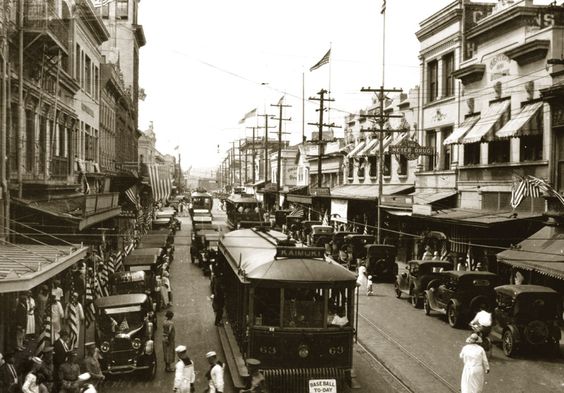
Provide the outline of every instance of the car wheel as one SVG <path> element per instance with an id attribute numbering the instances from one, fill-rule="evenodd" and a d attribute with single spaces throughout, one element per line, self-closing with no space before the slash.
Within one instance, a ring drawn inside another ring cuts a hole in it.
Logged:
<path id="1" fill-rule="evenodd" d="M 400 289 L 398 284 L 397 283 L 394 285 L 395 295 L 397 299 L 401 298 L 402 293 Z"/>
<path id="2" fill-rule="evenodd" d="M 425 295 L 424 302 L 424 310 L 426 315 L 430 315 L 431 309 L 428 297 L 429 296 Z"/>
<path id="3" fill-rule="evenodd" d="M 502 339 L 502 348 L 505 355 L 509 357 L 513 356 L 515 354 L 516 350 L 515 340 L 514 339 L 513 334 L 510 330 L 506 330 L 503 332 Z"/>
<path id="4" fill-rule="evenodd" d="M 460 323 L 460 319 L 458 313 L 458 312 L 455 307 L 452 304 L 448 306 L 447 311 L 447 317 L 449 325 L 454 328 L 458 327 Z"/>

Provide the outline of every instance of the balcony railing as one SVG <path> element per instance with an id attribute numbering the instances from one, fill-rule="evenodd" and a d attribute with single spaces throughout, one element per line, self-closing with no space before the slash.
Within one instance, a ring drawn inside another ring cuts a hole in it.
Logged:
<path id="1" fill-rule="evenodd" d="M 103 194 L 98 194 L 86 195 L 80 198 L 84 198 L 84 203 L 82 213 L 83 217 L 87 217 L 95 214 L 114 209 L 119 207 L 118 201 L 119 197 L 119 193 L 105 193 Z"/>
<path id="2" fill-rule="evenodd" d="M 56 38 L 58 45 L 62 46 L 63 49 L 67 50 L 68 40 L 68 28 L 67 21 L 61 18 L 57 13 L 53 6 L 47 3 L 46 0 L 26 0 L 24 8 L 24 30 L 40 33 L 45 33 Z"/>

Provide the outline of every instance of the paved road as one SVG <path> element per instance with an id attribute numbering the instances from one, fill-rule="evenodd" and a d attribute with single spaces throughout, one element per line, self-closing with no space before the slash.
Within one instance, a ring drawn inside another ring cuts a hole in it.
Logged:
<path id="1" fill-rule="evenodd" d="M 359 339 L 364 345 L 396 373 L 416 392 L 447 392 L 458 391 L 462 367 L 462 363 L 458 356 L 465 339 L 472 332 L 464 329 L 453 329 L 446 322 L 445 318 L 433 312 L 431 316 L 425 316 L 423 309 L 414 309 L 406 298 L 396 300 L 392 284 L 375 284 L 375 296 L 371 297 L 361 294 L 360 298 Z M 564 359 L 538 355 L 507 358 L 499 347 L 494 347 L 490 373 L 486 379 L 486 392 L 507 393 L 531 392 L 538 393 L 564 391 Z"/>

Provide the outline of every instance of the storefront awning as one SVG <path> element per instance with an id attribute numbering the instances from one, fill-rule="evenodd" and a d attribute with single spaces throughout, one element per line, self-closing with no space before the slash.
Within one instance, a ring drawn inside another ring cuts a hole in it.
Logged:
<path id="1" fill-rule="evenodd" d="M 499 130 L 495 134 L 496 138 L 507 138 L 525 135 L 533 135 L 542 133 L 542 126 L 541 109 L 543 105 L 543 102 L 537 102 L 532 104 L 528 104 L 522 107 L 520 113 L 518 114 L 510 120 Z"/>
<path id="2" fill-rule="evenodd" d="M 335 188 L 331 190 L 331 198 L 344 199 L 367 200 L 377 201 L 378 197 L 378 185 L 346 185 Z M 414 189 L 414 184 L 398 185 L 386 185 L 383 186 L 383 195 L 395 195 Z"/>
<path id="3" fill-rule="evenodd" d="M 400 144 L 401 143 L 407 138 L 409 134 L 408 132 L 404 132 L 404 133 L 399 134 L 397 138 L 396 138 L 392 141 L 391 146 L 395 146 Z"/>
<path id="4" fill-rule="evenodd" d="M 383 142 L 383 150 L 385 151 L 392 141 L 393 137 L 391 136 L 386 136 Z M 369 155 L 376 156 L 379 154 L 379 150 L 380 146 L 379 143 L 376 143 L 374 147 L 370 153 L 367 154 Z"/>
<path id="5" fill-rule="evenodd" d="M 0 246 L 0 293 L 4 293 L 30 290 L 38 285 L 60 273 L 81 259 L 85 257 L 88 248 L 77 244 L 69 244 L 68 246 L 56 245 L 40 245 L 18 244 L 5 243 Z"/>
<path id="6" fill-rule="evenodd" d="M 480 118 L 480 115 L 468 116 L 444 141 L 442 144 L 447 145 L 459 143 L 461 138 L 465 136 L 468 131 L 477 123 Z"/>
<path id="7" fill-rule="evenodd" d="M 435 191 L 431 192 L 414 193 L 414 203 L 419 204 L 430 204 L 435 203 L 441 200 L 448 198 L 457 194 L 457 191 Z"/>
<path id="8" fill-rule="evenodd" d="M 358 156 L 367 156 L 371 155 L 371 153 L 376 145 L 377 145 L 379 141 L 380 140 L 375 138 L 368 141 L 365 146 L 357 155 Z"/>
<path id="9" fill-rule="evenodd" d="M 366 146 L 366 142 L 364 141 L 360 141 L 347 156 L 347 158 L 352 158 L 356 157 L 361 150 Z"/>
<path id="10" fill-rule="evenodd" d="M 433 211 L 429 215 L 413 214 L 413 217 L 420 217 L 436 221 L 447 223 L 452 223 L 466 226 L 486 228 L 502 224 L 512 224 L 519 223 L 523 220 L 529 220 L 542 217 L 542 213 L 536 213 L 520 212 L 516 213 L 509 209 L 505 210 L 493 210 L 452 208 L 454 209 L 445 209 Z"/>
<path id="11" fill-rule="evenodd" d="M 492 104 L 481 114 L 480 119 L 468 133 L 462 138 L 461 143 L 465 144 L 483 141 L 493 141 L 494 133 L 501 128 L 509 114 L 510 100 L 503 100 L 505 101 L 496 102 Z"/>
<path id="12" fill-rule="evenodd" d="M 564 279 L 564 232 L 562 228 L 549 226 L 545 226 L 544 228 L 518 244 L 516 249 L 507 250 L 497 254 L 498 261 L 523 269 L 537 272 L 546 275 L 560 279 Z"/>

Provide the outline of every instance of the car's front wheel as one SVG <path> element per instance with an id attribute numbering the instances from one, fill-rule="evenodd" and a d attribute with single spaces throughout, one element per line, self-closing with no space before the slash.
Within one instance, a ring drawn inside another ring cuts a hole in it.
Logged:
<path id="1" fill-rule="evenodd" d="M 458 311 L 455 306 L 451 304 L 451 305 L 448 306 L 447 311 L 447 317 L 449 325 L 454 328 L 459 327 L 460 323 L 460 319 Z"/>
<path id="2" fill-rule="evenodd" d="M 515 339 L 512 332 L 508 329 L 503 332 L 502 339 L 502 347 L 503 351 L 506 356 L 510 357 L 514 355 L 516 351 L 516 348 Z"/>

